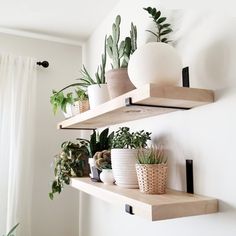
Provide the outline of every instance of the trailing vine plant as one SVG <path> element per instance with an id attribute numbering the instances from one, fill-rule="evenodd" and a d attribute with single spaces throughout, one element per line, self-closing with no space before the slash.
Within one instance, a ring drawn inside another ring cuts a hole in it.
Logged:
<path id="1" fill-rule="evenodd" d="M 170 42 L 167 37 L 167 36 L 171 31 L 172 33 L 171 24 L 167 23 L 166 20 L 168 18 L 161 16 L 161 11 L 157 10 L 156 8 L 148 7 L 143 9 L 148 12 L 150 16 L 153 20 L 156 26 L 157 30 L 158 31 L 154 32 L 150 30 L 145 30 L 148 32 L 152 34 L 156 37 L 157 42 L 169 43 Z"/>

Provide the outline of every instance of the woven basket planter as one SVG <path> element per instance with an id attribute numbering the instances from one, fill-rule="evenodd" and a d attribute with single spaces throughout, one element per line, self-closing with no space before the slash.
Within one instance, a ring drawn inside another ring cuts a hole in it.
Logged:
<path id="1" fill-rule="evenodd" d="M 136 169 L 138 180 L 140 191 L 144 193 L 151 194 L 163 194 L 166 192 L 167 178 L 167 164 L 136 164 Z"/>
<path id="2" fill-rule="evenodd" d="M 89 110 L 90 106 L 89 105 L 89 100 L 84 100 L 82 101 L 78 101 L 73 104 L 73 115 L 75 115 L 81 113 L 82 113 Z"/>

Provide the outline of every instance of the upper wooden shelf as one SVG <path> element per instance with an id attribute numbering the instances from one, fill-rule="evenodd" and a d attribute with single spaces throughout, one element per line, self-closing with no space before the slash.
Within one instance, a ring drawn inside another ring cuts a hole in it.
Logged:
<path id="1" fill-rule="evenodd" d="M 143 217 L 149 220 L 154 221 L 174 218 L 198 215 L 213 213 L 218 212 L 218 203 L 216 199 L 211 198 L 198 195 L 194 194 L 190 194 L 183 192 L 172 190 L 167 190 L 167 194 L 157 195 L 153 195 L 141 193 L 138 189 L 127 189 L 119 187 L 115 185 L 105 185 L 102 183 L 95 183 L 90 180 L 90 178 L 71 178 L 71 186 L 84 192 L 110 203 L 115 204 L 125 211 L 125 206 L 128 205 L 132 210 L 133 214 Z"/>
<path id="2" fill-rule="evenodd" d="M 95 108 L 70 118 L 58 124 L 58 128 L 97 128 L 120 123 L 157 115 L 183 109 L 188 109 L 210 103 L 214 102 L 214 94 L 211 90 L 191 88 L 181 87 L 160 87 L 154 84 L 148 84 L 140 88 L 136 89 L 111 100 Z M 132 102 L 127 104 L 127 100 L 129 97 Z"/>

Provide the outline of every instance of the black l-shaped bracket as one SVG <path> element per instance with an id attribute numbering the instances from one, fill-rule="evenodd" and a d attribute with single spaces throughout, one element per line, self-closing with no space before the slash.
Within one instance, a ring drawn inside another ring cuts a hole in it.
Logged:
<path id="1" fill-rule="evenodd" d="M 83 128 L 72 128 L 66 127 L 62 127 L 62 124 L 61 126 L 60 124 L 59 129 L 68 130 L 91 130 L 95 131 L 97 129 L 95 128 L 85 128 L 87 127 Z"/>

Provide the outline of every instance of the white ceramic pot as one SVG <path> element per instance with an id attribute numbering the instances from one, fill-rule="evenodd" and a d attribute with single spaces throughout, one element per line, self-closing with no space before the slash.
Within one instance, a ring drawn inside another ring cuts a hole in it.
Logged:
<path id="1" fill-rule="evenodd" d="M 67 104 L 66 107 L 66 112 L 63 112 L 63 114 L 65 118 L 69 118 L 73 116 L 72 105 L 71 104 Z"/>
<path id="2" fill-rule="evenodd" d="M 90 108 L 91 109 L 95 108 L 97 106 L 106 102 L 110 99 L 108 91 L 107 84 L 100 84 L 100 86 L 97 84 L 92 85 L 88 86 L 88 93 Z"/>
<path id="3" fill-rule="evenodd" d="M 152 42 L 144 45 L 138 48 L 131 56 L 128 66 L 128 74 L 131 81 L 137 88 L 141 87 L 145 84 L 152 83 L 157 84 L 161 86 L 175 86 L 180 84 L 182 76 L 182 65 L 181 58 L 175 48 L 168 44 L 159 42 Z"/>
<path id="4" fill-rule="evenodd" d="M 100 178 L 103 183 L 107 185 L 113 185 L 115 180 L 114 178 L 112 169 L 103 169 L 100 175 Z"/>
<path id="5" fill-rule="evenodd" d="M 111 158 L 113 174 L 117 185 L 121 187 L 128 188 L 138 188 L 138 183 L 136 171 L 135 167 L 137 156 L 138 150 L 134 149 L 112 149 L 111 152 Z"/>

